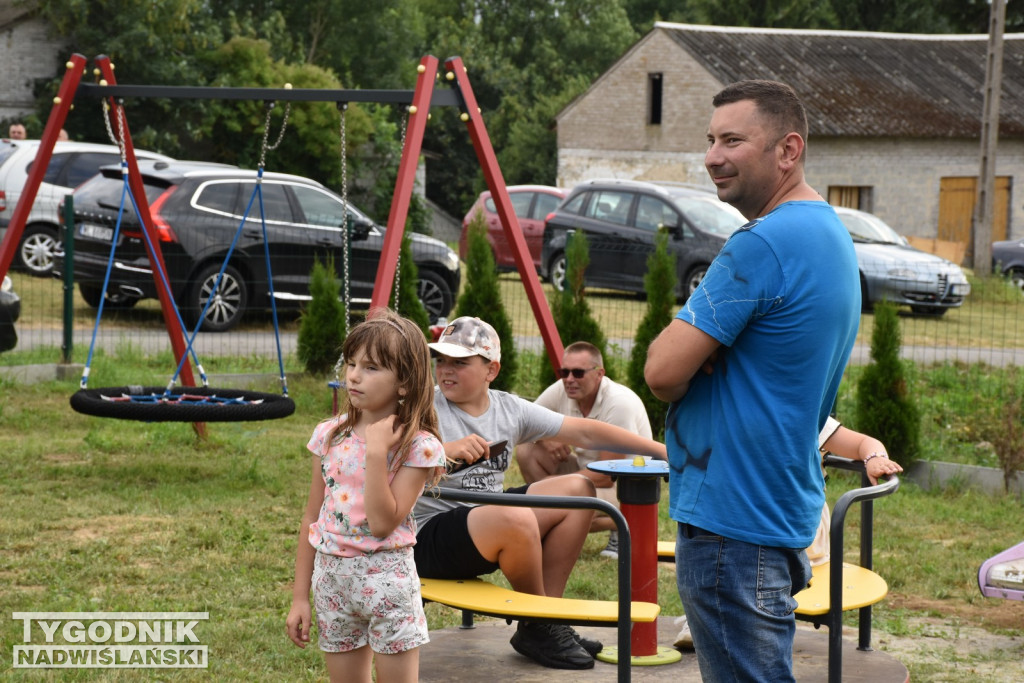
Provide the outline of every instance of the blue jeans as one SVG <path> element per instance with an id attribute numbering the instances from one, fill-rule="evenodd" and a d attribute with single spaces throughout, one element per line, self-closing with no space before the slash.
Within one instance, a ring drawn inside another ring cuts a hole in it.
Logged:
<path id="1" fill-rule="evenodd" d="M 792 664 L 796 602 L 793 596 L 807 585 L 812 573 L 804 550 L 760 546 L 720 536 L 687 524 L 679 524 L 676 547 L 677 585 L 693 638 L 703 681 L 709 683 L 732 681 L 793 681 Z"/>

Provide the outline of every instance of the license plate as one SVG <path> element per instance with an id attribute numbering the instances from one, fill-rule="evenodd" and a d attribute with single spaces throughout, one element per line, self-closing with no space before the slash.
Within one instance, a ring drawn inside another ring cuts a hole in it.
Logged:
<path id="1" fill-rule="evenodd" d="M 966 296 L 970 294 L 971 290 L 971 285 L 968 283 L 964 283 L 960 284 L 953 284 L 951 288 L 951 294 L 954 296 Z"/>
<path id="2" fill-rule="evenodd" d="M 80 225 L 79 233 L 81 236 L 107 242 L 111 241 L 114 233 L 113 228 L 94 224 L 84 223 Z"/>

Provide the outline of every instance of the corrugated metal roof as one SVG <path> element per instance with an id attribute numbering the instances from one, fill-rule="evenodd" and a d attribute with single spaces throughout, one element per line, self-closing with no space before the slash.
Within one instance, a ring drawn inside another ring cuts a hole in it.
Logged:
<path id="1" fill-rule="evenodd" d="M 978 137 L 980 133 L 988 35 L 926 35 L 855 32 L 734 28 L 658 23 L 654 27 L 663 30 L 723 84 L 746 79 L 770 79 L 788 83 L 798 92 L 807 110 L 811 135 L 844 136 L 951 138 Z M 1003 80 L 1000 107 L 1000 137 L 1024 137 L 1024 34 L 1007 34 L 1004 38 Z"/>

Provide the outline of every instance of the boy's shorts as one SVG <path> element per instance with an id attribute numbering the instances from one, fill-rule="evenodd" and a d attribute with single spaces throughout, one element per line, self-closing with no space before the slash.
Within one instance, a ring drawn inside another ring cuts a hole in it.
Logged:
<path id="1" fill-rule="evenodd" d="M 468 514 L 474 507 L 461 506 L 435 515 L 420 527 L 414 549 L 416 566 L 419 574 L 425 578 L 448 579 L 466 579 L 491 573 L 499 568 L 497 563 L 491 562 L 481 556 L 472 540 L 468 528 Z"/>
<path id="2" fill-rule="evenodd" d="M 435 515 L 421 525 L 417 533 L 417 542 L 414 548 L 416 566 L 421 577 L 440 579 L 467 579 L 489 574 L 499 569 L 499 565 L 484 558 L 477 549 L 468 530 L 468 514 L 477 506 L 459 505 L 452 509 Z M 529 484 L 505 489 L 504 493 L 526 494 Z"/>
<path id="3" fill-rule="evenodd" d="M 396 550 L 380 551 L 367 556 L 341 557 L 316 552 L 312 584 L 319 635 L 319 648 L 325 652 L 348 652 L 368 644 L 375 653 L 396 654 L 410 650 L 429 642 L 426 618 L 423 610 L 419 581 L 411 547 Z"/>

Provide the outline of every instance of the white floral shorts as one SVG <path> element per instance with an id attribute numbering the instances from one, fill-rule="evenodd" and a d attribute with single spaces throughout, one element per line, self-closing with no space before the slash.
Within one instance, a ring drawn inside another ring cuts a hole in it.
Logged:
<path id="1" fill-rule="evenodd" d="M 429 641 L 426 619 L 422 604 L 419 579 L 415 566 L 412 547 L 380 552 L 367 556 L 339 557 L 316 552 L 313 578 L 313 593 L 319 633 L 319 646 L 323 652 L 347 652 L 369 644 L 374 653 L 395 654 L 413 649 Z"/>

